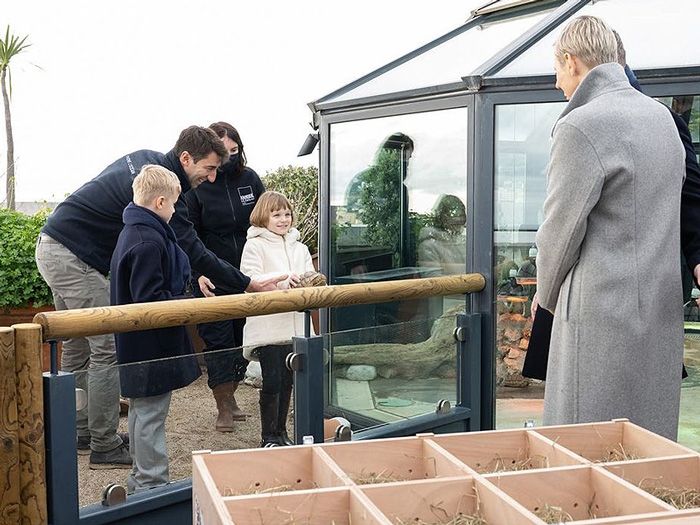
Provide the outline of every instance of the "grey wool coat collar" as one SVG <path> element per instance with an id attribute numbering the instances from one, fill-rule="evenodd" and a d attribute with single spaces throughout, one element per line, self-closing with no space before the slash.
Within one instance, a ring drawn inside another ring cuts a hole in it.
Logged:
<path id="1" fill-rule="evenodd" d="M 633 89 L 624 71 L 623 67 L 616 63 L 606 63 L 592 68 L 575 91 L 569 102 L 560 116 L 558 122 L 576 109 L 588 103 L 595 98 L 601 95 L 619 90 Z"/>
<path id="2" fill-rule="evenodd" d="M 684 151 L 670 113 L 663 105 L 631 88 L 620 65 L 605 64 L 592 69 L 578 87 L 554 128 L 543 222 L 536 235 L 539 305 L 555 313 L 547 371 L 544 414 L 544 424 L 567 424 L 625 418 L 674 440 L 677 434 L 683 345 L 682 300 L 679 258 L 680 198 L 684 174 Z"/>

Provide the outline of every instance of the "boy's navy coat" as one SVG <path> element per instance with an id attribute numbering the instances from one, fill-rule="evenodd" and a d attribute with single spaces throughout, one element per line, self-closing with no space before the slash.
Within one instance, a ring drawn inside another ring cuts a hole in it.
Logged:
<path id="1" fill-rule="evenodd" d="M 190 276 L 190 267 L 186 254 L 178 247 L 173 229 L 154 213 L 147 209 L 130 203 L 123 212 L 124 227 L 118 239 L 111 262 L 111 304 L 116 305 L 167 300 L 183 295 Z M 202 374 L 194 356 L 189 337 L 184 327 L 173 327 L 116 334 L 117 359 L 120 364 L 121 394 L 126 397 L 142 397 L 159 395 L 188 385 Z M 122 366 L 126 363 L 138 363 L 132 365 Z"/>

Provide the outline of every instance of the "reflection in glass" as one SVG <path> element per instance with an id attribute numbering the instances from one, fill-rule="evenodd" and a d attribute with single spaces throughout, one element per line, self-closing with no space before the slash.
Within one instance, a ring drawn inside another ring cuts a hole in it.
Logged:
<path id="1" fill-rule="evenodd" d="M 664 0 L 601 0 L 589 3 L 572 16 L 590 15 L 600 17 L 621 35 L 626 49 L 628 62 L 633 69 L 667 68 L 671 67 L 700 65 L 700 50 L 697 45 L 696 26 L 700 6 L 696 0 L 678 0 L 671 2 Z M 493 76 L 499 77 L 513 77 L 554 74 L 553 59 L 553 45 L 563 25 L 555 28 L 538 42 Z M 660 18 L 667 22 L 660 24 Z"/>
<path id="2" fill-rule="evenodd" d="M 458 306 L 436 319 L 429 320 L 430 336 L 413 344 L 402 342 L 406 337 L 417 338 L 423 333 L 424 323 L 413 322 L 335 333 L 324 336 L 326 347 L 334 348 L 330 365 L 330 395 L 334 413 L 343 416 L 352 421 L 358 414 L 366 420 L 382 423 L 397 421 L 435 411 L 436 404 L 441 399 L 448 399 L 454 407 L 456 403 L 456 345 L 453 334 L 456 323 L 456 314 L 465 310 Z"/>
<path id="3" fill-rule="evenodd" d="M 362 283 L 433 276 L 449 273 L 463 273 L 466 269 L 466 210 L 467 108 L 332 124 L 330 161 L 331 237 L 329 278 L 332 284 Z M 436 318 L 455 300 L 436 298 L 334 309 L 331 319 L 331 331 L 341 331 L 378 325 Z M 425 322 L 423 330 L 406 337 L 405 343 L 420 341 L 429 336 L 430 324 Z M 443 249 L 430 249 L 431 240 L 447 246 Z M 359 334 L 367 339 L 371 333 Z"/>
<path id="4" fill-rule="evenodd" d="M 497 311 L 496 352 L 497 387 L 496 428 L 521 427 L 527 419 L 541 422 L 543 384 L 522 377 L 521 372 L 531 328 L 530 305 L 536 289 L 536 257 L 535 234 L 542 220 L 542 208 L 546 192 L 546 170 L 549 158 L 551 131 L 565 104 L 561 103 L 497 105 L 495 116 L 496 143 L 495 148 L 495 169 L 494 240 Z"/>
<path id="5" fill-rule="evenodd" d="M 344 94 L 329 100 L 334 101 L 348 100 L 420 88 L 461 82 L 462 77 L 466 76 L 513 40 L 529 29 L 552 11 L 548 10 L 541 12 L 478 25 L 473 27 L 437 46 L 369 81 Z"/>

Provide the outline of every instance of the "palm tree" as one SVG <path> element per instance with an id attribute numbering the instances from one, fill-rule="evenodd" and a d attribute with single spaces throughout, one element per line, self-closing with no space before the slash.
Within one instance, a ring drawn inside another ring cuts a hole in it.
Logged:
<path id="1" fill-rule="evenodd" d="M 12 92 L 11 76 L 9 67 L 11 59 L 32 44 L 26 43 L 27 35 L 21 38 L 10 33 L 10 28 L 8 24 L 6 31 L 5 38 L 0 40 L 0 86 L 2 93 L 4 105 L 7 146 L 6 197 L 6 204 L 9 209 L 15 209 L 15 181 L 14 148 L 10 108 L 10 99 Z"/>

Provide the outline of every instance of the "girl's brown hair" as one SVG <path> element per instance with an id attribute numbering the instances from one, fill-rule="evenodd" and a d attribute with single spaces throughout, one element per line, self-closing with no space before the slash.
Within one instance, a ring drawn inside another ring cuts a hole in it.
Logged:
<path id="1" fill-rule="evenodd" d="M 265 191 L 260 197 L 250 215 L 250 221 L 251 225 L 264 228 L 267 227 L 270 215 L 272 212 L 284 209 L 289 209 L 292 213 L 292 225 L 294 222 L 294 210 L 288 199 L 281 193 L 274 191 Z"/>

